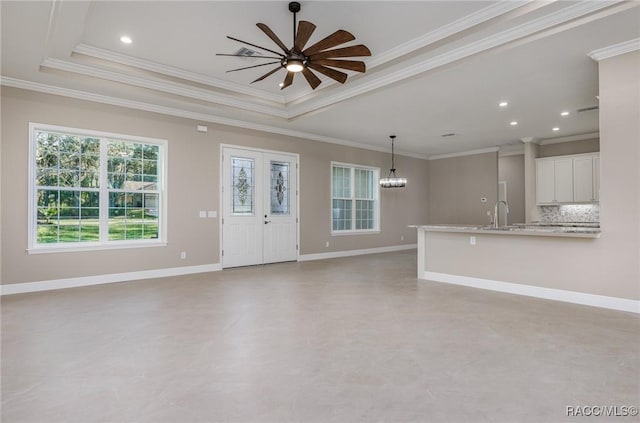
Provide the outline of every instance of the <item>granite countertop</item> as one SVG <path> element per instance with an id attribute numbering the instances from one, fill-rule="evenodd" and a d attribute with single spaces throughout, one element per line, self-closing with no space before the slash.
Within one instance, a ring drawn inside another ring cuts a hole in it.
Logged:
<path id="1" fill-rule="evenodd" d="M 567 225 L 563 223 L 562 225 L 550 225 L 546 223 L 524 224 L 504 226 L 496 228 L 491 225 L 442 224 L 426 225 L 409 225 L 411 227 L 433 232 L 455 232 L 480 234 L 503 235 L 551 236 L 560 237 L 595 238 L 600 238 L 600 230 L 599 226 Z"/>
<path id="2" fill-rule="evenodd" d="M 600 222 L 533 222 L 529 223 L 518 223 L 514 225 L 520 226 L 524 225 L 525 226 L 538 226 L 561 227 L 575 227 L 596 228 L 600 228 Z"/>

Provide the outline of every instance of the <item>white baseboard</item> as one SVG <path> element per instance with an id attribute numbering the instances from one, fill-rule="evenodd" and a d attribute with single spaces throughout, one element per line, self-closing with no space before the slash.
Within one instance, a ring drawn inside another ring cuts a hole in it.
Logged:
<path id="1" fill-rule="evenodd" d="M 598 295 L 529 285 L 512 283 L 478 278 L 434 272 L 424 271 L 420 278 L 421 279 L 490 290 L 514 294 L 553 300 L 598 307 L 634 313 L 640 313 L 640 301 L 628 299 Z"/>
<path id="2" fill-rule="evenodd" d="M 32 292 L 53 290 L 66 288 L 87 286 L 137 280 L 173 276 L 219 271 L 222 269 L 220 263 L 203 265 L 178 267 L 141 271 L 112 274 L 99 275 L 83 277 L 32 282 L 0 285 L 0 295 L 7 295 Z"/>
<path id="3" fill-rule="evenodd" d="M 333 258 L 347 257 L 361 255 L 381 253 L 399 251 L 413 249 L 417 249 L 417 244 L 409 244 L 405 245 L 400 245 L 384 247 L 379 247 L 366 249 L 350 250 L 339 251 L 331 252 L 300 255 L 297 261 L 306 261 L 319 260 Z"/>

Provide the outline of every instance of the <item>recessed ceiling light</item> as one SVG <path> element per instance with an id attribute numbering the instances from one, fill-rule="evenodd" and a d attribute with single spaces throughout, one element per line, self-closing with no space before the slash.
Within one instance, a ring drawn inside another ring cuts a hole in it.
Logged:
<path id="1" fill-rule="evenodd" d="M 571 113 L 567 111 L 563 111 L 562 113 L 561 111 L 561 116 L 567 116 Z"/>
<path id="2" fill-rule="evenodd" d="M 511 127 L 512 126 L 514 126 L 518 125 L 518 122 L 517 121 L 514 121 L 510 122 Z"/>
<path id="3" fill-rule="evenodd" d="M 503 101 L 499 103 L 499 107 L 504 107 L 508 106 L 508 102 L 504 101 Z"/>
<path id="4" fill-rule="evenodd" d="M 120 37 L 120 41 L 124 44 L 130 44 L 132 43 L 132 39 L 128 36 L 126 35 L 124 35 Z"/>
<path id="5" fill-rule="evenodd" d="M 558 127 L 553 127 L 552 130 L 554 131 L 558 131 L 561 129 Z"/>
<path id="6" fill-rule="evenodd" d="M 284 82 L 280 82 L 278 85 L 280 86 L 278 87 L 283 87 L 284 86 Z"/>

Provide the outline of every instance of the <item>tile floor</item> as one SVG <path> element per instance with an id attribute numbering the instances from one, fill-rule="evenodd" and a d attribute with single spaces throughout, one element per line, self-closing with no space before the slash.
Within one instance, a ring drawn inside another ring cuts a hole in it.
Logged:
<path id="1" fill-rule="evenodd" d="M 640 319 L 632 314 L 417 280 L 415 276 L 415 250 L 390 254 L 232 269 L 220 272 L 2 297 L 2 422 L 361 422 L 378 421 L 411 422 L 547 422 L 592 420 L 566 416 L 568 406 L 640 406 Z"/>

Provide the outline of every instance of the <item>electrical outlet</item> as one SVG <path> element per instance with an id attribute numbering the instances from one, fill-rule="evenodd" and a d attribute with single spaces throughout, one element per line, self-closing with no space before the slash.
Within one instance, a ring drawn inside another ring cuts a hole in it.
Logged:
<path id="1" fill-rule="evenodd" d="M 186 259 L 186 255 L 187 256 L 185 251 L 183 251 L 180 253 L 180 257 L 182 260 Z"/>
<path id="2" fill-rule="evenodd" d="M 207 215 L 209 219 L 210 218 L 216 218 L 217 216 L 217 211 L 208 211 Z"/>
<path id="3" fill-rule="evenodd" d="M 401 234 L 400 240 L 403 241 L 404 240 L 404 236 L 402 235 Z"/>
<path id="4" fill-rule="evenodd" d="M 475 236 L 471 236 L 470 239 L 470 245 L 476 245 L 476 238 Z"/>
<path id="5" fill-rule="evenodd" d="M 325 247 L 329 247 L 330 244 L 329 241 L 327 241 Z"/>

